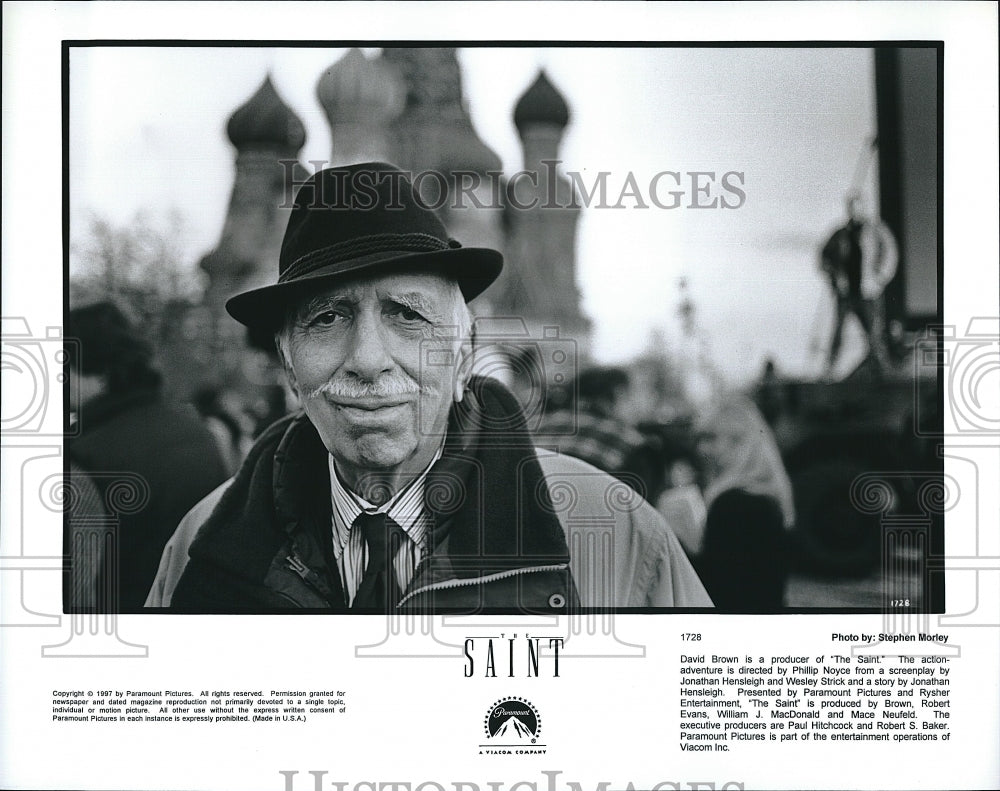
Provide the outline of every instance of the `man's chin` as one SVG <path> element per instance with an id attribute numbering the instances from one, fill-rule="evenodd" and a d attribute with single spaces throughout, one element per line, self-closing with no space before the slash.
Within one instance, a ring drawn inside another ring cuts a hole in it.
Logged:
<path id="1" fill-rule="evenodd" d="M 383 434 L 371 432 L 354 439 L 348 453 L 343 455 L 348 456 L 351 464 L 360 469 L 365 469 L 371 471 L 391 471 L 403 464 L 406 460 L 412 457 L 416 449 L 415 443 L 403 441 L 399 438 L 394 438 Z"/>

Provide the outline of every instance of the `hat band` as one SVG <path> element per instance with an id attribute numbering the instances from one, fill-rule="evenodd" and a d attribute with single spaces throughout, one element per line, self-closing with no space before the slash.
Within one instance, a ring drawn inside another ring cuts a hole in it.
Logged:
<path id="1" fill-rule="evenodd" d="M 313 251 L 293 261 L 278 278 L 279 283 L 285 282 L 303 277 L 320 268 L 337 262 L 350 260 L 385 251 L 413 253 L 434 252 L 450 249 L 455 246 L 461 246 L 457 242 L 445 241 L 432 235 L 421 233 L 408 233 L 404 234 L 376 234 L 360 237 Z"/>

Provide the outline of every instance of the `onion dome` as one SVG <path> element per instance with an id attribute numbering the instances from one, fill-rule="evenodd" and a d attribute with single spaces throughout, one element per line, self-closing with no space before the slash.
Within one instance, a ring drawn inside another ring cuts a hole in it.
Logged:
<path id="1" fill-rule="evenodd" d="M 567 125 L 570 117 L 569 108 L 563 96 L 550 81 L 544 70 L 540 71 L 535 81 L 520 98 L 516 105 L 513 116 L 514 123 L 519 131 L 532 124 L 543 124 L 557 126 L 562 129 Z"/>
<path id="2" fill-rule="evenodd" d="M 370 120 L 393 117 L 403 109 L 405 94 L 404 88 L 394 70 L 379 60 L 369 60 L 359 48 L 351 48 L 340 60 L 324 71 L 316 86 L 316 95 L 330 122 L 360 119 Z"/>
<path id="3" fill-rule="evenodd" d="M 298 151 L 305 144 L 306 134 L 302 122 L 290 107 L 281 99 L 268 75 L 256 93 L 230 116 L 227 125 L 227 134 L 234 146 L 239 149 L 249 145 L 268 146 L 294 151 Z"/>

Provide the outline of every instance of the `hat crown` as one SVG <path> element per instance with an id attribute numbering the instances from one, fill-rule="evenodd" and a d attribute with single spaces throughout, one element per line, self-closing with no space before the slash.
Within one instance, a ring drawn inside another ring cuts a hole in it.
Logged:
<path id="1" fill-rule="evenodd" d="M 451 246 L 446 229 L 435 213 L 416 199 L 408 173 L 389 163 L 374 162 L 321 170 L 303 184 L 296 195 L 283 242 L 279 260 L 279 281 L 288 278 L 303 262 L 328 258 L 327 253 L 336 253 L 339 258 L 350 258 L 391 250 L 398 252 L 427 252 L 447 249 Z"/>

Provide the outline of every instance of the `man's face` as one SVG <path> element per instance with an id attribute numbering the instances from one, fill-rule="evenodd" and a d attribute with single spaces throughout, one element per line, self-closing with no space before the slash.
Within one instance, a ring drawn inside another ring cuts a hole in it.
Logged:
<path id="1" fill-rule="evenodd" d="M 342 473 L 353 479 L 367 472 L 418 472 L 429 463 L 443 436 L 450 407 L 455 397 L 460 352 L 455 330 L 459 293 L 453 282 L 434 274 L 392 274 L 342 282 L 300 304 L 290 329 L 286 351 L 289 376 L 307 414 Z"/>

